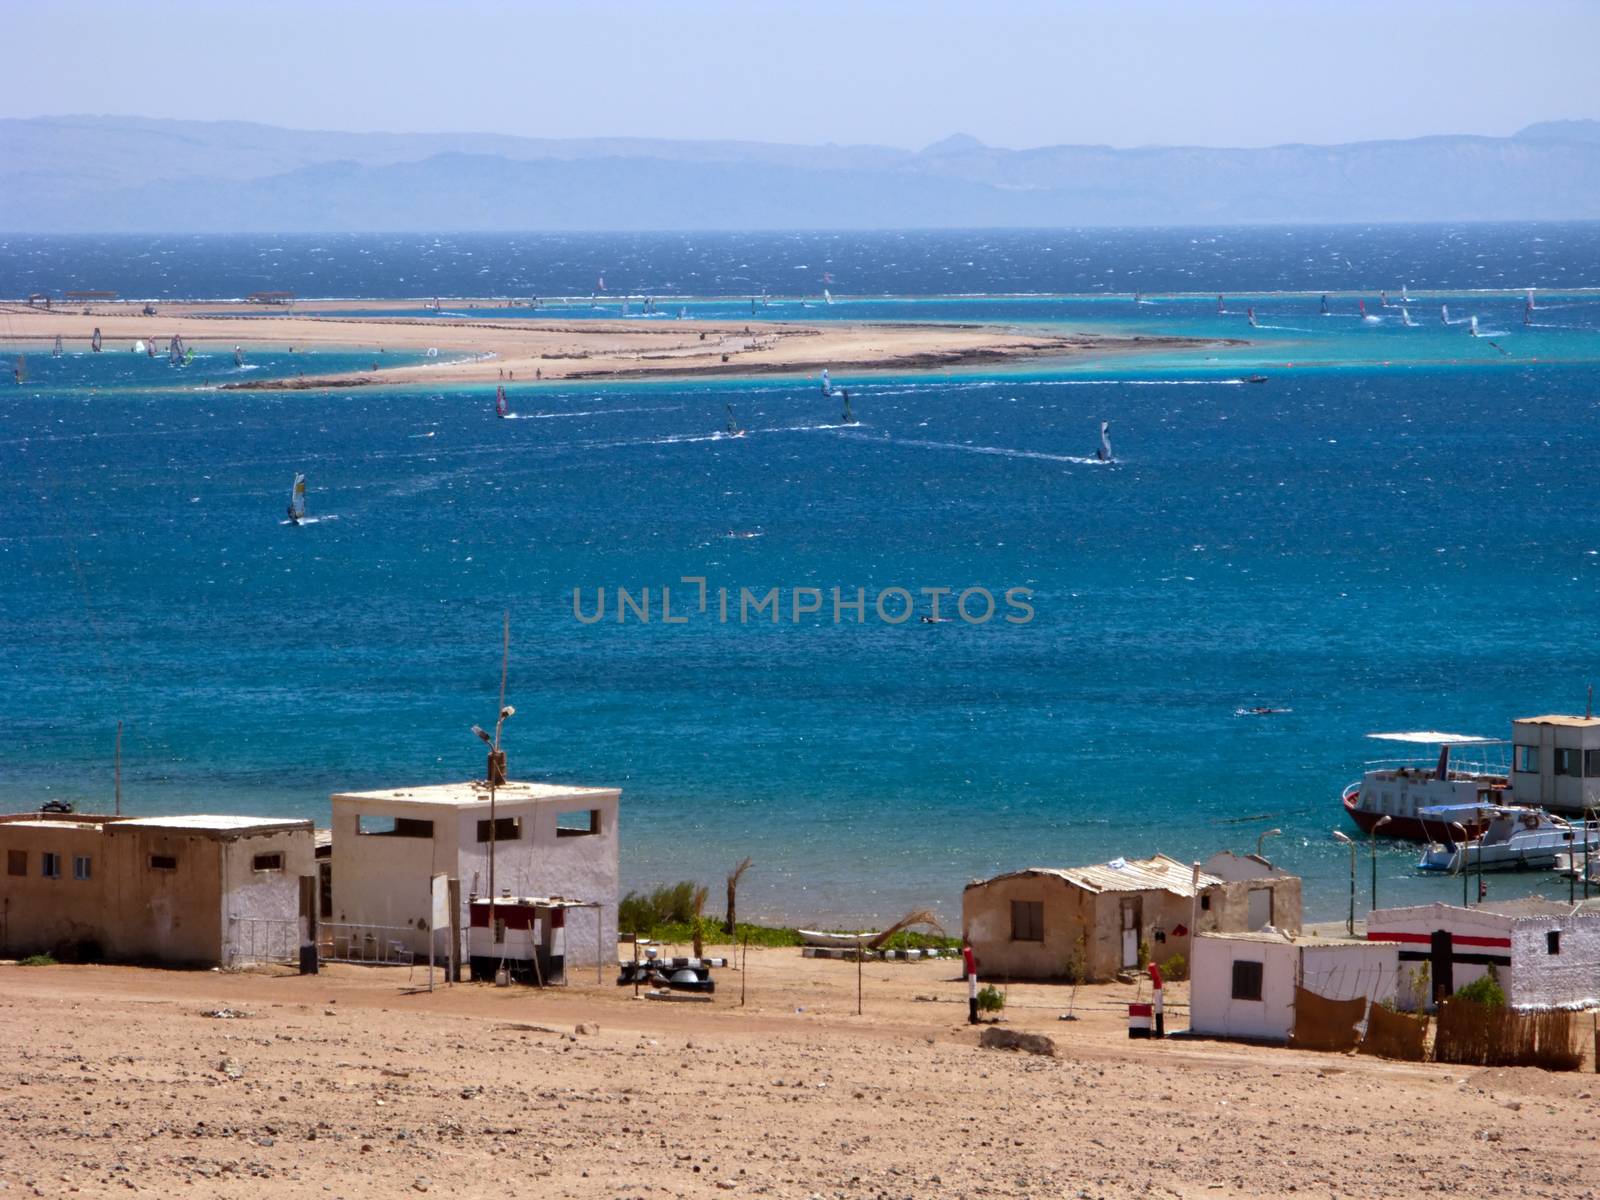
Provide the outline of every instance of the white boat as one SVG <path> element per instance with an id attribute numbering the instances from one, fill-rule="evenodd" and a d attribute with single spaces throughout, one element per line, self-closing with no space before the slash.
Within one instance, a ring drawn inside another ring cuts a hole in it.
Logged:
<path id="1" fill-rule="evenodd" d="M 1429 730 L 1370 733 L 1368 739 L 1397 744 L 1432 748 L 1429 758 L 1375 760 L 1365 764 L 1361 778 L 1345 787 L 1341 798 L 1348 817 L 1364 832 L 1405 840 L 1427 842 L 1460 840 L 1450 827 L 1460 823 L 1468 839 L 1480 835 L 1488 822 L 1490 810 L 1509 798 L 1509 771 L 1503 760 L 1507 743 L 1494 739 Z M 1471 747 L 1479 754 L 1478 761 L 1463 762 L 1452 757 L 1456 750 Z"/>
<path id="2" fill-rule="evenodd" d="M 880 931 L 872 931 L 853 933 L 842 933 L 799 929 L 797 932 L 805 945 L 835 948 L 855 948 L 864 945 L 881 936 Z"/>
<path id="3" fill-rule="evenodd" d="M 1592 855 L 1600 850 L 1600 825 L 1581 822 L 1570 822 L 1537 809 L 1518 806 L 1492 808 L 1489 824 L 1481 836 L 1464 844 L 1429 843 L 1418 864 L 1420 870 L 1456 873 L 1463 869 L 1485 871 L 1553 868 L 1558 853 L 1582 855 L 1585 841 Z"/>

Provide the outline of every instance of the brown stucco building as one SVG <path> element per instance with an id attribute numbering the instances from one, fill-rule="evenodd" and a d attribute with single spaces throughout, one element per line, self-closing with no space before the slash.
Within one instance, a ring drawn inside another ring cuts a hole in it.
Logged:
<path id="1" fill-rule="evenodd" d="M 118 817 L 69 813 L 28 813 L 0 817 L 0 957 L 53 953 L 117 961 L 149 961 L 187 965 L 228 965 L 238 957 L 243 943 L 267 925 L 294 925 L 300 916 L 300 878 L 315 875 L 312 822 L 236 816 Z"/>
<path id="2" fill-rule="evenodd" d="M 989 978 L 1060 979 L 1076 973 L 1088 981 L 1103 981 L 1138 965 L 1141 945 L 1148 947 L 1150 959 L 1160 965 L 1176 954 L 1190 955 L 1192 925 L 1204 932 L 1243 932 L 1269 924 L 1298 934 L 1301 922 L 1300 878 L 1269 868 L 1252 878 L 1229 879 L 1201 870 L 1197 881 L 1194 867 L 1161 854 L 1145 860 L 1120 859 L 1104 864 L 1073 868 L 1030 868 L 970 883 L 963 894 L 963 933 L 977 954 L 980 974 Z M 1252 892 L 1266 892 L 1266 899 L 1252 897 Z"/>

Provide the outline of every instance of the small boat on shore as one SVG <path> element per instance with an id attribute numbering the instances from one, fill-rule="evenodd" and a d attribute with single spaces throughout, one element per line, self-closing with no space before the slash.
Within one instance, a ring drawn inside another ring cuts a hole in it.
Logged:
<path id="1" fill-rule="evenodd" d="M 830 948 L 841 948 L 850 949 L 864 946 L 883 935 L 878 931 L 871 931 L 852 933 L 797 929 L 803 945 Z"/>
<path id="2" fill-rule="evenodd" d="M 1584 822 L 1569 822 L 1538 809 L 1516 806 L 1490 808 L 1490 821 L 1482 834 L 1464 844 L 1429 843 L 1418 865 L 1421 871 L 1457 873 L 1462 870 L 1494 871 L 1555 868 L 1557 854 L 1582 856 L 1586 842 L 1591 856 L 1600 850 L 1600 826 Z"/>
<path id="3" fill-rule="evenodd" d="M 1370 733 L 1369 739 L 1401 744 L 1433 746 L 1438 754 L 1429 765 L 1428 760 L 1382 760 L 1367 763 L 1362 777 L 1344 788 L 1341 799 L 1348 816 L 1363 832 L 1410 841 L 1451 843 L 1460 839 L 1451 829 L 1452 822 L 1464 826 L 1468 840 L 1481 834 L 1488 824 L 1488 811 L 1508 796 L 1509 778 L 1505 767 L 1487 762 L 1452 763 L 1452 753 L 1460 747 L 1504 747 L 1507 743 L 1493 739 L 1433 731 Z"/>

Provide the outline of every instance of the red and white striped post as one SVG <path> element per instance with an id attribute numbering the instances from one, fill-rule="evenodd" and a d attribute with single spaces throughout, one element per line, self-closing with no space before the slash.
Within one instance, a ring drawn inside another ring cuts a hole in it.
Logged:
<path id="1" fill-rule="evenodd" d="M 979 1024 L 977 967 L 975 953 L 971 945 L 968 943 L 963 945 L 962 950 L 964 969 L 968 984 L 969 1002 L 969 1024 Z"/>

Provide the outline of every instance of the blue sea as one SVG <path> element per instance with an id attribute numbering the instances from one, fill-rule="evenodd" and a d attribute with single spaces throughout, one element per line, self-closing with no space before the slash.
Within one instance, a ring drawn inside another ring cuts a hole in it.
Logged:
<path id="1" fill-rule="evenodd" d="M 1600 292 L 1600 225 L 576 237 L 0 238 L 0 295 L 92 286 L 143 298 L 230 297 L 273 286 L 344 300 L 540 296 L 544 314 L 619 316 L 619 295 L 672 297 L 668 313 L 789 319 L 919 320 L 1238 339 L 1246 345 L 923 374 L 836 374 L 860 423 L 849 427 L 814 378 L 515 385 L 512 421 L 497 421 L 483 388 L 237 393 L 219 382 L 367 365 L 368 352 L 313 354 L 247 344 L 245 369 L 213 350 L 183 369 L 115 347 L 22 348 L 0 315 L 0 806 L 110 805 L 114 723 L 125 721 L 123 787 L 128 810 L 287 813 L 326 821 L 330 792 L 477 776 L 484 762 L 468 726 L 494 718 L 503 611 L 512 619 L 506 741 L 514 776 L 622 786 L 625 885 L 693 878 L 712 885 L 749 854 L 741 910 L 806 923 L 852 925 L 928 904 L 955 919 L 968 879 L 1028 865 L 1069 865 L 1162 851 L 1184 859 L 1256 847 L 1306 878 L 1309 916 L 1343 917 L 1350 879 L 1339 790 L 1385 750 L 1368 731 L 1424 728 L 1507 737 L 1513 716 L 1579 710 L 1600 668 Z M 1379 902 L 1451 897 L 1460 883 L 1417 876 L 1414 847 L 1378 847 Z M 1567 893 L 1565 880 L 1491 876 L 1491 896 Z M 294 472 L 307 473 L 314 524 L 282 524 Z M 1109 421 L 1116 462 L 1094 462 L 1101 421 Z M 1361 848 L 1359 911 L 1371 885 Z M 728 405 L 747 436 L 725 436 Z M 27 383 L 8 383 L 25 348 Z"/>

